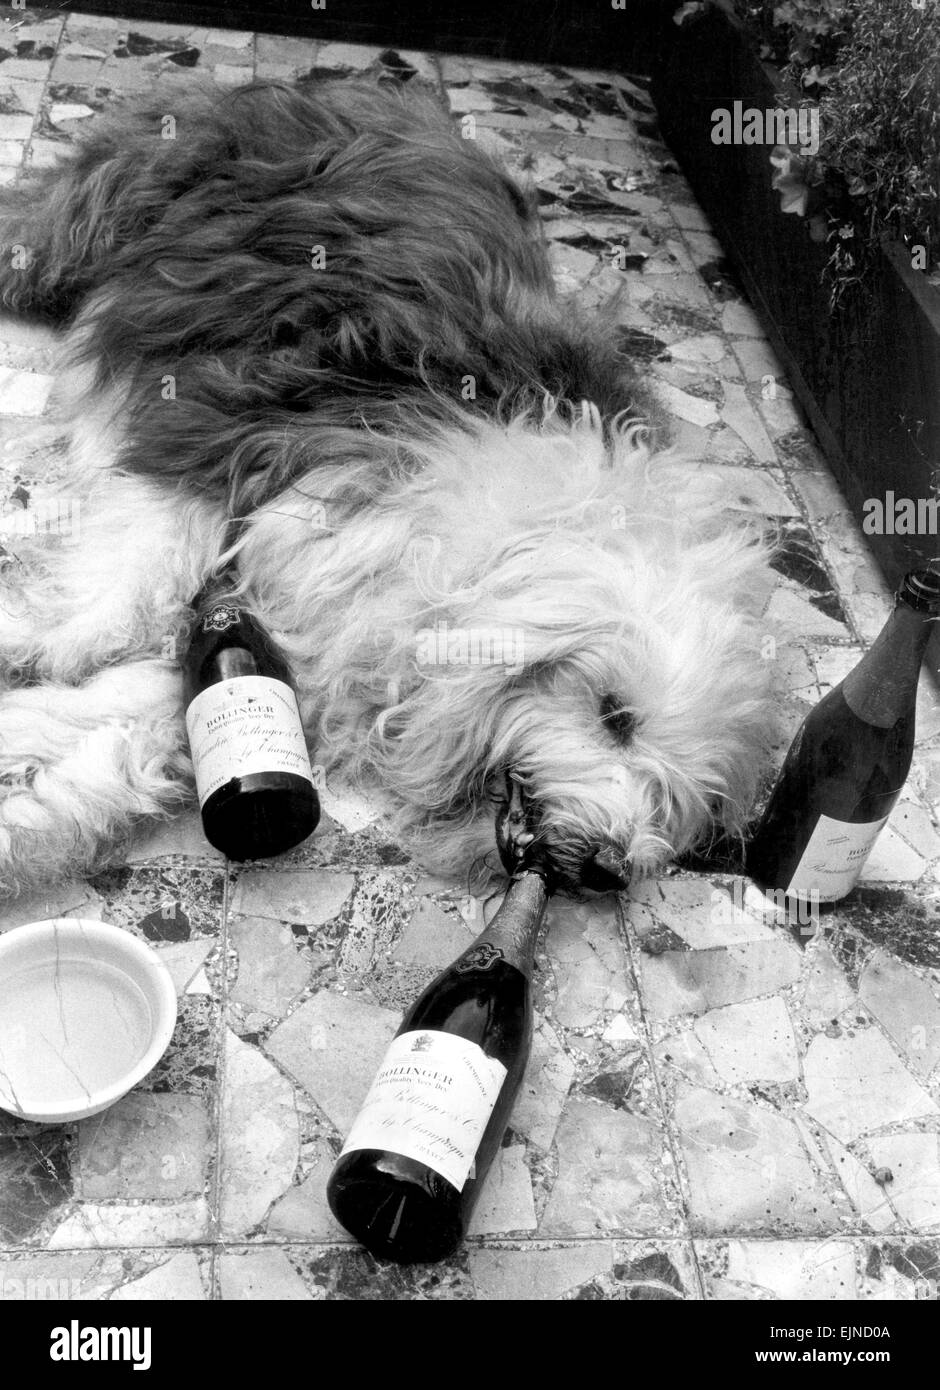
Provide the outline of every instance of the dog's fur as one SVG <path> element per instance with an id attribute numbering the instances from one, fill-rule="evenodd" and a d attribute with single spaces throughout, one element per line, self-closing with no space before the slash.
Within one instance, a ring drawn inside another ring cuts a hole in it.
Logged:
<path id="1" fill-rule="evenodd" d="M 493 794 L 508 766 L 522 779 L 566 888 L 609 882 L 592 869 L 596 852 L 613 871 L 650 870 L 721 828 L 740 829 L 762 768 L 767 712 L 765 675 L 746 601 L 766 561 L 752 530 L 724 512 L 695 466 L 651 454 L 635 424 L 639 389 L 617 346 L 616 323 L 557 299 L 531 201 L 473 141 L 463 140 L 433 101 L 396 88 L 342 81 L 299 88 L 274 83 L 126 107 L 98 123 L 70 160 L 14 193 L 0 214 L 0 242 L 28 249 L 26 270 L 2 256 L 0 295 L 7 308 L 69 325 L 66 404 L 74 427 L 69 495 L 82 494 L 81 537 L 37 550 L 0 598 L 0 656 L 8 688 L 0 699 L 0 880 L 6 888 L 102 864 L 141 817 L 166 814 L 191 794 L 172 638 L 183 631 L 192 598 L 222 562 L 237 564 L 240 594 L 284 647 L 297 678 L 305 727 L 326 761 L 386 789 L 400 829 L 426 860 L 456 871 L 493 847 Z"/>

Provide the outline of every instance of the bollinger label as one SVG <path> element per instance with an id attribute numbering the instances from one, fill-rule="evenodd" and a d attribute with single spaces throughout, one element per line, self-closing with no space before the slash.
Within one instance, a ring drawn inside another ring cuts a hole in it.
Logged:
<path id="1" fill-rule="evenodd" d="M 477 1150 L 507 1072 L 498 1060 L 488 1057 L 478 1045 L 456 1035 L 434 1030 L 419 1030 L 405 1033 L 393 1039 L 340 1154 L 365 1149 L 388 1150 L 420 1162 L 435 1170 L 461 1192 L 471 1172 Z"/>
<path id="2" fill-rule="evenodd" d="M 790 896 L 807 898 L 818 893 L 818 902 L 834 902 L 847 895 L 855 884 L 876 840 L 888 817 L 873 822 L 852 824 L 821 815 L 785 890 Z"/>
<path id="3" fill-rule="evenodd" d="M 287 772 L 314 782 L 295 695 L 288 685 L 275 678 L 251 675 L 213 683 L 192 700 L 185 717 L 201 808 L 215 791 L 234 778 L 262 772 Z"/>

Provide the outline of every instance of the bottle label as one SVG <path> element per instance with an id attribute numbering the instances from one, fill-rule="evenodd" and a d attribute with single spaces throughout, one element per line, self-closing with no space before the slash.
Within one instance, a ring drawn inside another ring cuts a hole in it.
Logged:
<path id="1" fill-rule="evenodd" d="M 295 695 L 287 684 L 274 678 L 254 675 L 236 677 L 211 684 L 192 700 L 185 717 L 201 808 L 216 790 L 234 778 L 262 772 L 283 772 L 296 774 L 314 783 Z"/>
<path id="2" fill-rule="evenodd" d="M 420 1162 L 439 1173 L 461 1192 L 474 1166 L 475 1155 L 507 1072 L 503 1065 L 467 1039 L 439 1031 L 421 1030 L 406 1032 L 393 1039 L 340 1154 L 367 1149 L 388 1150 Z"/>
<path id="3" fill-rule="evenodd" d="M 204 617 L 201 629 L 205 632 L 221 632 L 238 623 L 241 618 L 241 610 L 229 605 L 215 605 Z"/>
<path id="4" fill-rule="evenodd" d="M 788 895 L 824 902 L 836 901 L 847 895 L 855 884 L 874 844 L 888 817 L 873 822 L 854 824 L 821 815 L 785 890 Z"/>

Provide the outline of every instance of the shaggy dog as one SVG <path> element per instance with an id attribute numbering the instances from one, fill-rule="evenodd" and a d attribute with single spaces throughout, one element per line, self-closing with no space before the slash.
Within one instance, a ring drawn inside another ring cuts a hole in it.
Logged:
<path id="1" fill-rule="evenodd" d="M 695 466 L 651 453 L 635 423 L 638 395 L 613 322 L 558 299 L 531 202 L 487 153 L 461 135 L 432 99 L 372 83 L 338 81 L 297 88 L 275 82 L 123 107 L 96 125 L 70 158 L 10 195 L 0 216 L 2 304 L 68 326 L 64 406 L 73 429 L 68 496 L 81 498 L 80 534 L 46 542 L 3 576 L 0 615 L 0 883 L 7 889 L 106 864 L 141 818 L 164 816 L 192 796 L 176 655 L 195 594 L 226 564 L 238 575 L 234 592 L 274 634 L 296 674 L 304 726 L 324 763 L 384 789 L 398 830 L 423 861 L 457 872 L 493 848 L 493 810 L 511 769 L 527 796 L 535 832 L 567 889 L 614 886 L 744 822 L 763 762 L 767 708 L 764 669 L 747 601 L 767 561 L 753 531 L 724 511 Z"/>

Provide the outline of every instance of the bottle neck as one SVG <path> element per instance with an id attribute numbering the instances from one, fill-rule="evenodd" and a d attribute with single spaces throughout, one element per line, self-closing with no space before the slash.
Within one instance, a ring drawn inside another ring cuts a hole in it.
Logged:
<path id="1" fill-rule="evenodd" d="M 549 895 L 549 889 L 545 879 L 539 872 L 522 872 L 512 880 L 501 905 L 491 922 L 455 965 L 462 974 L 472 970 L 483 969 L 500 958 L 531 979 L 535 953 Z"/>
<path id="2" fill-rule="evenodd" d="M 878 727 L 889 728 L 914 707 L 919 674 L 927 644 L 938 619 L 935 615 L 917 611 L 904 602 L 898 602 L 895 610 L 869 651 L 841 684 L 842 695 L 852 712 L 867 723 Z"/>

